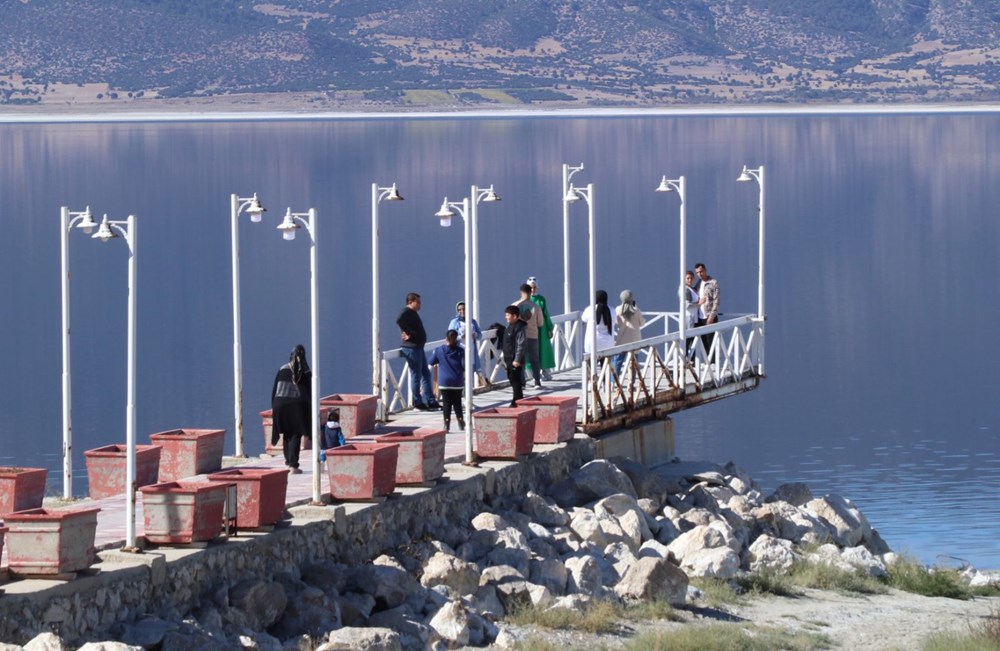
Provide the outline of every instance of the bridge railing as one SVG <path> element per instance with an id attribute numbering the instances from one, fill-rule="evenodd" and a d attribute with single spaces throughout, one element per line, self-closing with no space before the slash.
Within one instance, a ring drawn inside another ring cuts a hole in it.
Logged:
<path id="1" fill-rule="evenodd" d="M 688 384 L 698 391 L 736 381 L 754 374 L 763 375 L 763 322 L 752 315 L 733 315 L 722 322 L 686 330 L 687 347 L 680 340 L 678 314 L 674 312 L 647 312 L 643 333 L 651 335 L 638 342 L 598 351 L 596 373 L 591 374 L 591 356 L 583 354 L 585 326 L 580 319 L 581 311 L 551 317 L 554 325 L 552 341 L 557 372 L 580 369 L 581 385 L 585 383 L 589 386 L 582 392 L 585 424 L 615 413 L 640 409 L 657 404 L 668 394 L 684 393 Z M 410 408 L 413 399 L 409 371 L 400 348 L 382 352 L 382 382 L 380 398 L 384 414 L 394 413 Z M 483 331 L 483 337 L 477 342 L 482 374 L 492 382 L 506 381 L 506 374 L 500 363 L 502 334 L 491 329 Z M 426 343 L 426 353 L 443 344 L 444 339 Z M 623 355 L 620 369 L 613 362 L 618 354 Z M 702 335 L 714 335 L 706 348 L 707 338 Z"/>

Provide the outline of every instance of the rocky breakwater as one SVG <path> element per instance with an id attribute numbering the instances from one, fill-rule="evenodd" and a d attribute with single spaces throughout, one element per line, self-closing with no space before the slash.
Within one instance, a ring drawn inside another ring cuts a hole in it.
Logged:
<path id="1" fill-rule="evenodd" d="M 689 597 L 689 577 L 733 578 L 742 572 L 788 568 L 799 557 L 880 575 L 892 561 L 892 552 L 851 501 L 833 494 L 815 498 L 804 484 L 788 484 L 765 497 L 753 479 L 734 463 L 719 468 L 674 463 L 651 471 L 627 459 L 590 461 L 542 493 L 507 494 L 482 503 L 483 510 L 468 522 L 453 522 L 361 565 L 314 560 L 268 579 L 247 578 L 231 587 L 222 587 L 184 617 L 148 617 L 122 626 L 115 637 L 122 642 L 100 648 L 191 649 L 434 649 L 494 645 L 505 648 L 516 642 L 516 634 L 504 624 L 504 616 L 521 608 L 565 608 L 580 612 L 599 599 L 629 602 L 658 600 L 682 607 Z"/>

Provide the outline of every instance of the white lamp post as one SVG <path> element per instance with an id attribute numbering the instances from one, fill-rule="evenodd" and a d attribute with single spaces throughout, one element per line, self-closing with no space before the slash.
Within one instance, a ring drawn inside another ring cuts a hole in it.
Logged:
<path id="1" fill-rule="evenodd" d="M 751 169 L 744 165 L 741 173 L 737 180 L 739 182 L 748 182 L 755 179 L 759 187 L 759 201 L 758 205 L 759 219 L 758 282 L 758 311 L 757 318 L 759 322 L 759 326 L 763 331 L 764 323 L 766 318 L 764 308 L 764 280 L 765 258 L 765 170 L 763 164 L 755 169 Z M 763 354 L 761 349 L 758 368 L 758 374 L 763 375 L 764 371 Z"/>
<path id="2" fill-rule="evenodd" d="M 589 184 L 584 188 L 575 188 L 571 183 L 563 200 L 567 202 L 574 202 L 582 199 L 586 201 L 588 208 L 588 252 L 589 274 L 589 291 L 592 321 L 590 330 L 589 347 L 591 352 L 590 377 L 587 377 L 587 366 L 581 363 L 584 416 L 585 420 L 596 420 L 596 409 L 590 393 L 597 385 L 596 312 L 593 308 L 596 292 L 596 274 L 594 228 L 594 184 Z"/>
<path id="3" fill-rule="evenodd" d="M 679 327 L 680 343 L 677 350 L 684 352 L 677 354 L 674 364 L 676 385 L 683 390 L 684 386 L 687 353 L 686 348 L 686 318 L 687 314 L 686 301 L 686 293 L 684 289 L 684 281 L 686 270 L 686 239 L 685 202 L 686 198 L 685 189 L 685 177 L 681 176 L 677 179 L 670 180 L 664 175 L 655 192 L 677 192 L 680 200 L 679 213 L 680 211 L 679 270 L 680 285 L 679 292 Z"/>
<path id="4" fill-rule="evenodd" d="M 585 168 L 582 162 L 579 166 L 562 165 L 562 191 L 563 215 L 563 255 L 564 277 L 564 314 L 568 314 L 571 310 L 570 282 L 569 253 L 569 202 L 575 199 L 568 199 L 572 176 Z"/>
<path id="5" fill-rule="evenodd" d="M 471 219 L 469 214 L 470 202 L 469 198 L 465 198 L 460 202 L 451 202 L 445 197 L 440 210 L 434 215 L 440 219 L 440 226 L 449 227 L 456 210 L 462 218 L 464 223 L 464 288 L 466 308 L 465 313 L 465 395 L 466 465 L 475 464 L 475 458 L 473 450 L 472 392 L 473 382 L 473 373 L 472 350 L 470 344 L 474 345 L 474 340 L 471 335 L 471 311 L 468 307 L 471 289 L 470 266 L 470 245 L 472 225 Z"/>
<path id="6" fill-rule="evenodd" d="M 478 242 L 478 205 L 479 201 L 492 202 L 501 201 L 492 184 L 486 189 L 481 189 L 475 185 L 471 186 L 470 200 L 472 239 L 472 316 L 478 322 L 480 318 L 479 301 L 479 265 Z M 467 342 L 472 340 L 467 329 Z"/>
<path id="7" fill-rule="evenodd" d="M 137 252 L 136 221 L 134 215 L 129 215 L 125 221 L 110 221 L 105 214 L 98 229 L 91 237 L 106 242 L 121 235 L 129 248 L 128 281 L 127 377 L 126 432 L 127 459 L 126 466 L 126 536 L 125 551 L 139 551 L 135 528 L 135 494 L 136 490 L 135 465 L 135 429 L 136 425 L 135 408 L 135 350 L 136 296 L 136 258 Z"/>
<path id="8" fill-rule="evenodd" d="M 381 187 L 376 183 L 372 183 L 372 216 L 371 220 L 372 234 L 372 355 L 373 371 L 372 380 L 373 392 L 378 398 L 376 411 L 378 420 L 385 420 L 384 406 L 382 402 L 380 346 L 379 297 L 378 214 L 378 207 L 381 200 L 402 201 L 403 198 L 398 191 L 395 183 L 388 187 Z"/>
<path id="9" fill-rule="evenodd" d="M 62 315 L 62 361 L 63 371 L 62 375 L 63 451 L 63 498 L 68 500 L 72 498 L 72 451 L 70 341 L 69 276 L 68 239 L 69 230 L 75 226 L 89 235 L 97 225 L 90 212 L 89 205 L 83 212 L 74 212 L 65 206 L 61 208 L 61 293 Z"/>
<path id="10" fill-rule="evenodd" d="M 283 239 L 290 241 L 295 239 L 296 231 L 303 226 L 311 238 L 310 253 L 310 281 L 311 331 L 312 365 L 311 400 L 311 433 L 314 443 L 311 447 L 313 504 L 321 504 L 320 457 L 319 424 L 320 358 L 319 350 L 318 309 L 317 237 L 316 209 L 310 209 L 304 213 L 294 213 L 288 208 L 282 222 L 276 228 L 282 232 Z"/>
<path id="11" fill-rule="evenodd" d="M 265 209 L 261 205 L 255 192 L 251 198 L 240 198 L 235 194 L 231 194 L 231 238 L 232 270 L 234 362 L 234 420 L 235 456 L 244 458 L 243 399 L 241 339 L 240 310 L 239 257 L 238 218 L 241 213 L 246 213 L 254 223 L 260 222 Z"/>

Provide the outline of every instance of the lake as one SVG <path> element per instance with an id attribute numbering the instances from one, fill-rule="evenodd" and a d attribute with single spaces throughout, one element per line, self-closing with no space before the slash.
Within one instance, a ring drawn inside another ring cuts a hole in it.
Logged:
<path id="1" fill-rule="evenodd" d="M 59 214 L 61 205 L 118 219 L 137 214 L 138 443 L 154 432 L 180 427 L 225 427 L 232 452 L 232 359 L 229 195 L 257 193 L 269 211 L 261 225 L 242 218 L 240 231 L 245 408 L 248 453 L 263 451 L 257 412 L 267 408 L 274 373 L 296 343 L 309 344 L 309 262 L 307 237 L 284 243 L 275 228 L 285 210 L 318 209 L 323 394 L 370 390 L 370 183 L 397 183 L 407 201 L 380 205 L 382 348 L 398 345 L 393 320 L 409 290 L 423 294 L 423 317 L 433 338 L 442 333 L 462 292 L 462 228 L 441 229 L 434 215 L 444 197 L 460 200 L 471 184 L 494 185 L 503 202 L 479 205 L 482 323 L 496 322 L 527 276 L 536 276 L 555 313 L 563 305 L 561 163 L 587 166 L 573 181 L 594 184 L 598 285 L 613 296 L 630 287 L 642 309 L 675 310 L 678 229 L 676 196 L 653 193 L 662 174 L 687 176 L 687 261 L 705 262 L 722 287 L 722 312 L 754 312 L 757 303 L 757 186 L 734 182 L 743 164 L 767 166 L 767 381 L 755 392 L 676 415 L 677 450 L 681 458 L 738 462 L 769 490 L 784 482 L 805 481 L 819 494 L 835 491 L 856 501 L 893 549 L 908 551 L 926 562 L 967 560 L 982 568 L 1000 568 L 1000 410 L 996 406 L 1000 261 L 1000 114 L 945 114 L 464 118 L 147 123 L 0 124 L 0 169 L 3 361 L 0 464 L 46 465 L 52 494 L 60 492 L 61 447 Z M 86 492 L 83 450 L 125 440 L 127 248 L 119 240 L 103 244 L 74 231 L 70 238 L 75 491 Z M 572 208 L 571 260 L 572 304 L 578 310 L 587 303 L 586 209 Z"/>

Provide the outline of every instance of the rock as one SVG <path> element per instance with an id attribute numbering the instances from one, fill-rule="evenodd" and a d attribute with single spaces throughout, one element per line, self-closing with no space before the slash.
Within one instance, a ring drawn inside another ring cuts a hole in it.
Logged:
<path id="1" fill-rule="evenodd" d="M 658 504 L 663 502 L 668 494 L 674 491 L 675 485 L 654 471 L 647 468 L 642 464 L 632 459 L 625 457 L 614 457 L 609 460 L 627 476 L 631 482 L 638 497 L 648 499 Z"/>
<path id="2" fill-rule="evenodd" d="M 661 507 L 661 504 L 657 501 L 647 497 L 641 497 L 636 501 L 641 510 L 648 515 L 654 517 L 658 515 Z"/>
<path id="3" fill-rule="evenodd" d="M 628 601 L 647 601 L 654 600 L 666 602 L 673 606 L 683 606 L 686 600 L 688 581 L 687 575 L 673 564 L 663 559 L 641 558 L 636 561 L 614 588 L 615 593 L 622 599 Z"/>
<path id="4" fill-rule="evenodd" d="M 720 472 L 712 470 L 707 470 L 688 476 L 686 479 L 693 484 L 704 483 L 710 486 L 727 486 L 725 476 Z"/>
<path id="5" fill-rule="evenodd" d="M 424 649 L 434 635 L 433 631 L 424 623 L 420 617 L 413 614 L 406 605 L 376 613 L 369 618 L 368 626 L 372 627 L 389 629 L 398 633 L 400 637 L 400 642 L 404 649 Z"/>
<path id="6" fill-rule="evenodd" d="M 555 558 L 568 551 L 563 549 L 557 548 L 555 544 L 547 541 L 539 538 L 534 538 L 529 541 L 529 547 L 533 556 L 540 558 Z"/>
<path id="7" fill-rule="evenodd" d="M 713 511 L 698 507 L 693 507 L 679 517 L 677 524 L 679 530 L 685 533 L 690 530 L 699 526 L 707 526 L 718 519 L 719 516 Z"/>
<path id="8" fill-rule="evenodd" d="M 475 530 L 465 542 L 460 545 L 456 551 L 456 556 L 466 561 L 476 561 L 482 558 L 493 549 L 496 538 L 495 531 L 481 530 Z"/>
<path id="9" fill-rule="evenodd" d="M 285 640 L 281 647 L 282 651 L 314 651 L 316 646 L 312 638 L 309 635 L 301 634 Z"/>
<path id="10" fill-rule="evenodd" d="M 552 595 L 565 595 L 567 583 L 569 574 L 567 568 L 560 559 L 548 557 L 537 559 L 532 559 L 529 564 L 529 578 L 532 583 L 546 587 Z"/>
<path id="11" fill-rule="evenodd" d="M 480 581 L 480 585 L 494 585 L 509 581 L 526 580 L 526 576 L 514 567 L 502 565 L 487 567 L 481 574 Z"/>
<path id="12" fill-rule="evenodd" d="M 741 547 L 735 538 L 729 525 L 722 521 L 715 521 L 708 525 L 701 525 L 681 535 L 668 546 L 668 550 L 677 558 L 682 561 L 688 556 L 695 552 L 705 549 L 727 547 L 734 551 L 739 552 Z"/>
<path id="13" fill-rule="evenodd" d="M 645 557 L 662 558 L 667 559 L 670 554 L 668 546 L 656 540 L 651 540 L 643 543 L 639 550 L 638 557 L 641 558 Z"/>
<path id="14" fill-rule="evenodd" d="M 887 543 L 883 540 L 876 529 L 872 528 L 870 534 L 863 541 L 866 548 L 874 554 L 877 555 L 882 555 L 892 550 Z"/>
<path id="15" fill-rule="evenodd" d="M 828 543 L 816 548 L 814 552 L 806 555 L 806 560 L 810 562 L 825 564 L 847 572 L 854 572 L 855 568 L 841 558 L 840 551 L 836 544 Z"/>
<path id="16" fill-rule="evenodd" d="M 262 632 L 253 632 L 248 635 L 240 636 L 241 643 L 247 649 L 258 651 L 282 651 L 282 646 L 281 641 L 266 633 Z"/>
<path id="17" fill-rule="evenodd" d="M 583 594 L 572 594 L 563 596 L 555 599 L 549 607 L 549 610 L 563 609 L 579 613 L 584 612 L 594 601 L 591 596 Z"/>
<path id="18" fill-rule="evenodd" d="M 513 631 L 513 630 L 508 627 L 501 627 L 495 639 L 494 644 L 498 649 L 514 649 L 520 646 L 522 639 L 522 635 Z"/>
<path id="19" fill-rule="evenodd" d="M 224 640 L 219 640 L 198 631 L 191 626 L 183 630 L 176 630 L 168 632 L 164 637 L 159 651 L 226 651 L 230 649 L 230 645 Z M 26 651 L 30 648 L 26 646 Z"/>
<path id="20" fill-rule="evenodd" d="M 634 488 L 627 475 L 611 463 L 605 460 L 594 460 L 584 465 L 572 474 L 572 478 L 580 494 L 584 496 L 584 501 L 589 501 L 620 493 L 624 493 L 634 498 L 638 497 Z"/>
<path id="21" fill-rule="evenodd" d="M 981 571 L 973 569 L 973 573 L 968 580 L 968 585 L 973 588 L 982 587 L 989 587 L 1000 588 L 1000 571 Z"/>
<path id="22" fill-rule="evenodd" d="M 398 606 L 411 597 L 420 594 L 424 588 L 410 574 L 400 567 L 389 565 L 366 565 L 355 568 L 347 584 L 354 591 L 370 594 L 376 599 L 376 607 L 380 610 L 390 609 Z"/>
<path id="23" fill-rule="evenodd" d="M 531 556 L 530 546 L 526 545 L 526 549 L 514 548 L 498 547 L 486 555 L 484 562 L 487 566 L 504 565 L 513 567 L 525 576 L 528 572 L 528 562 Z"/>
<path id="24" fill-rule="evenodd" d="M 580 540 L 576 532 L 569 527 L 558 527 L 553 530 L 553 537 L 555 542 L 555 546 L 558 552 L 562 555 L 576 552 L 580 550 Z"/>
<path id="25" fill-rule="evenodd" d="M 456 596 L 474 593 L 479 586 L 480 576 L 479 570 L 473 565 L 456 557 L 438 552 L 429 559 L 423 569 L 423 573 L 420 580 L 421 585 L 428 587 L 439 585 L 447 586 Z"/>
<path id="26" fill-rule="evenodd" d="M 854 506 L 852 502 L 838 495 L 831 494 L 808 502 L 804 507 L 813 513 L 830 528 L 835 542 L 842 547 L 853 547 L 861 543 L 863 539 L 871 536 L 871 527 L 864 515 Z"/>
<path id="27" fill-rule="evenodd" d="M 744 496 L 752 489 L 750 485 L 745 482 L 740 477 L 734 476 L 730 476 L 726 478 L 727 486 L 737 495 Z"/>
<path id="28" fill-rule="evenodd" d="M 626 494 L 620 493 L 603 498 L 594 504 L 594 511 L 596 515 L 606 514 L 616 519 L 619 526 L 636 549 L 645 540 L 651 539 L 653 535 L 646 522 L 646 515 L 639 505 L 636 499 Z"/>
<path id="29" fill-rule="evenodd" d="M 758 533 L 765 533 L 796 543 L 821 543 L 831 538 L 832 533 L 828 524 L 811 511 L 804 508 L 796 507 L 786 502 L 772 502 L 753 509 L 750 514 L 754 522 L 754 531 Z"/>
<path id="30" fill-rule="evenodd" d="M 337 602 L 330 598 L 320 589 L 309 585 L 299 595 L 288 601 L 286 608 L 270 632 L 281 638 L 285 638 L 305 632 L 315 634 L 337 628 L 341 625 L 339 606 Z"/>
<path id="31" fill-rule="evenodd" d="M 683 498 L 684 503 L 693 508 L 704 509 L 712 513 L 717 513 L 720 507 L 719 501 L 710 489 L 708 484 L 698 484 L 691 487 L 687 493 Z M 722 501 L 725 502 L 733 495 L 731 493 L 726 495 Z"/>
<path id="32" fill-rule="evenodd" d="M 536 539 L 540 539 L 550 543 L 556 541 L 552 531 L 546 527 L 536 522 L 531 522 L 529 525 L 529 531 L 530 535 L 528 537 L 529 544 Z M 569 523 L 569 516 L 567 512 L 567 519 L 566 523 Z"/>
<path id="33" fill-rule="evenodd" d="M 568 513 L 560 507 L 554 501 L 532 492 L 530 490 L 521 506 L 522 511 L 531 518 L 534 523 L 545 525 L 552 525 L 556 526 L 568 524 L 570 519 Z"/>
<path id="34" fill-rule="evenodd" d="M 403 651 L 399 634 L 388 628 L 368 628 L 346 627 L 333 631 L 328 634 L 327 642 L 316 649 L 316 651 L 332 651 L 336 650 L 359 651 Z"/>
<path id="35" fill-rule="evenodd" d="M 473 518 L 470 524 L 474 530 L 481 531 L 490 531 L 495 532 L 512 526 L 509 522 L 501 516 L 490 512 L 482 512 Z"/>
<path id="36" fill-rule="evenodd" d="M 774 492 L 765 499 L 765 503 L 782 502 L 786 502 L 795 506 L 803 506 L 814 499 L 813 495 L 807 484 L 798 482 L 783 484 L 777 487 Z"/>
<path id="37" fill-rule="evenodd" d="M 492 585 L 484 585 L 479 587 L 471 600 L 476 610 L 483 616 L 493 621 L 497 621 L 506 616 L 506 611 L 497 594 L 496 588 Z"/>
<path id="38" fill-rule="evenodd" d="M 53 633 L 49 632 L 45 632 L 37 635 L 24 645 L 25 651 L 63 651 L 66 649 L 64 641 L 60 637 Z"/>
<path id="39" fill-rule="evenodd" d="M 506 612 L 514 612 L 530 606 L 545 606 L 552 601 L 551 595 L 546 588 L 531 583 L 525 580 L 510 580 L 495 585 L 496 593 Z"/>
<path id="40" fill-rule="evenodd" d="M 284 588 L 281 583 L 249 580 L 238 583 L 229 592 L 229 602 L 231 607 L 240 610 L 246 618 L 247 624 L 250 628 L 257 630 L 267 629 L 277 621 L 285 609 L 288 601 Z"/>
<path id="41" fill-rule="evenodd" d="M 603 548 L 610 542 L 607 538 L 597 514 L 587 509 L 575 508 L 571 513 L 572 519 L 569 525 L 578 538 L 583 541 L 593 542 L 596 546 Z"/>
<path id="42" fill-rule="evenodd" d="M 178 624 L 153 617 L 146 617 L 131 623 L 124 624 L 117 636 L 122 642 L 130 645 L 151 648 L 160 645 L 168 632 L 178 629 Z"/>
<path id="43" fill-rule="evenodd" d="M 774 570 L 785 571 L 790 569 L 795 559 L 792 542 L 790 541 L 766 535 L 761 535 L 748 547 L 748 554 L 749 568 L 751 572 L 757 572 L 763 570 Z"/>
<path id="44" fill-rule="evenodd" d="M 740 554 L 728 547 L 715 547 L 717 548 L 702 549 L 688 555 L 681 563 L 681 567 L 689 576 L 728 579 L 735 577 L 739 572 L 741 564 Z"/>
<path id="45" fill-rule="evenodd" d="M 857 547 L 843 549 L 841 552 L 841 559 L 869 576 L 876 577 L 883 577 L 887 575 L 887 569 L 883 562 L 875 556 L 864 546 L 855 546 Z"/>
<path id="46" fill-rule="evenodd" d="M 668 545 L 682 533 L 673 522 L 665 517 L 658 519 L 659 529 L 655 535 L 655 540 L 661 544 Z"/>
<path id="47" fill-rule="evenodd" d="M 588 501 L 577 488 L 575 483 L 572 478 L 567 478 L 548 487 L 545 494 L 557 503 L 562 509 L 568 509 L 584 503 Z"/>
<path id="48" fill-rule="evenodd" d="M 564 564 L 568 572 L 567 593 L 580 593 L 595 596 L 600 595 L 602 591 L 602 577 L 600 567 L 595 558 L 589 555 L 583 555 L 564 559 Z"/>
<path id="49" fill-rule="evenodd" d="M 130 645 L 120 642 L 90 642 L 78 648 L 77 651 L 144 651 L 144 647 Z"/>
<path id="50" fill-rule="evenodd" d="M 346 566 L 327 559 L 304 563 L 301 567 L 301 577 L 302 581 L 326 591 L 332 588 L 339 593 L 344 590 L 347 570 Z"/>
<path id="51" fill-rule="evenodd" d="M 375 598 L 371 595 L 363 593 L 351 592 L 347 592 L 334 599 L 336 600 L 341 610 L 342 621 L 345 626 L 353 626 L 364 623 L 371 614 L 376 605 Z"/>

